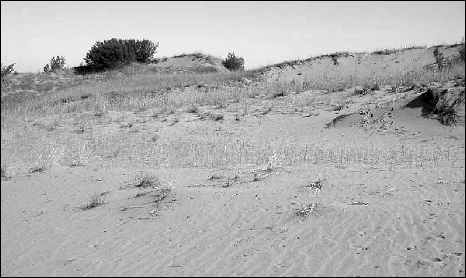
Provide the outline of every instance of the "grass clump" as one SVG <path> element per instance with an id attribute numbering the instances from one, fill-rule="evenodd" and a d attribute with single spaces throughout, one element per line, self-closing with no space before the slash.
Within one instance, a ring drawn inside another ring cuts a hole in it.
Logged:
<path id="1" fill-rule="evenodd" d="M 29 170 L 30 175 L 31 174 L 44 172 L 46 168 L 45 165 L 37 165 L 33 167 Z"/>
<path id="2" fill-rule="evenodd" d="M 161 184 L 160 178 L 158 176 L 151 174 L 144 173 L 139 177 L 136 180 L 134 187 L 141 188 L 158 188 Z"/>
<path id="3" fill-rule="evenodd" d="M 163 188 L 160 188 L 153 194 L 154 198 L 154 203 L 157 208 L 159 207 L 162 202 L 171 196 L 172 196 L 172 189 L 167 187 Z"/>
<path id="4" fill-rule="evenodd" d="M 314 181 L 304 186 L 310 190 L 322 190 L 323 184 L 326 179 L 324 178 L 319 178 Z"/>
<path id="5" fill-rule="evenodd" d="M 5 165 L 1 165 L 1 178 L 4 179 L 8 179 L 11 177 L 8 174 L 7 166 Z"/>
<path id="6" fill-rule="evenodd" d="M 94 193 L 90 198 L 90 200 L 85 204 L 80 207 L 83 210 L 88 210 L 102 205 L 105 204 L 105 195 L 109 192 L 103 192 L 99 194 L 98 193 Z"/>
<path id="7" fill-rule="evenodd" d="M 307 219 L 311 214 L 315 212 L 320 204 L 321 203 L 310 203 L 312 204 L 305 205 L 300 209 L 296 210 L 294 214 L 295 216 L 303 218 L 303 220 Z"/>

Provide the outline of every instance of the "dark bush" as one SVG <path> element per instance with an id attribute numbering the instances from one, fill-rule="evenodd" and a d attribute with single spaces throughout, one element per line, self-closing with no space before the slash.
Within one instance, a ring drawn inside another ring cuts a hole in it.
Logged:
<path id="1" fill-rule="evenodd" d="M 86 65 L 91 67 L 94 71 L 98 71 L 112 69 L 134 62 L 146 63 L 150 61 L 155 53 L 159 43 L 154 43 L 147 39 L 141 40 L 127 39 L 125 40 L 113 38 L 110 40 L 101 41 L 96 42 L 88 52 L 84 58 Z"/>
<path id="2" fill-rule="evenodd" d="M 331 54 L 330 56 L 334 64 L 335 65 L 339 65 L 338 59 L 337 61 L 338 55 L 336 54 Z"/>
<path id="3" fill-rule="evenodd" d="M 7 77 L 8 76 L 13 73 L 14 74 L 18 73 L 14 70 L 14 67 L 15 63 L 14 63 L 7 66 L 3 66 L 3 64 L 1 64 L 1 88 L 3 93 L 4 88 L 6 88 L 10 82 Z M 2 104 L 4 101 L 2 96 L 2 98 Z"/>
<path id="4" fill-rule="evenodd" d="M 94 70 L 93 69 L 91 66 L 81 65 L 77 67 L 73 67 L 74 73 L 80 75 L 90 74 L 93 73 Z"/>
<path id="5" fill-rule="evenodd" d="M 13 63 L 13 64 L 7 66 L 3 66 L 3 64 L 1 64 L 1 77 L 2 79 L 6 76 L 14 72 L 14 65 L 17 63 Z"/>
<path id="6" fill-rule="evenodd" d="M 439 70 L 442 70 L 444 65 L 444 61 L 445 59 L 443 53 L 442 54 L 439 50 L 439 48 L 435 48 L 435 49 L 433 53 L 435 59 L 438 66 Z"/>
<path id="7" fill-rule="evenodd" d="M 222 61 L 223 66 L 231 71 L 245 70 L 244 69 L 244 59 L 241 57 L 237 57 L 234 53 L 229 53 L 226 59 Z"/>

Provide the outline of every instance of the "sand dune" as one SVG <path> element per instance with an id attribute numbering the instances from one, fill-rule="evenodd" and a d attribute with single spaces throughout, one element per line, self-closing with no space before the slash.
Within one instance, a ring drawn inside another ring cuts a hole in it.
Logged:
<path id="1" fill-rule="evenodd" d="M 65 113 L 66 117 L 44 116 L 33 121 L 19 121 L 2 127 L 2 166 L 7 163 L 9 177 L 1 177 L 1 276 L 455 276 L 464 277 L 465 249 L 465 139 L 464 120 L 457 125 L 445 126 L 434 117 L 422 117 L 423 107 L 407 105 L 434 85 L 390 92 L 381 88 L 364 94 L 355 94 L 354 88 L 342 91 L 306 90 L 273 97 L 259 95 L 225 105 L 199 106 L 197 112 L 182 110 L 156 114 L 150 109 L 138 111 L 107 111 L 103 113 Z M 420 67 L 431 64 L 430 49 L 415 49 L 385 56 L 359 55 L 339 58 L 341 71 L 374 71 L 404 69 L 409 66 Z M 265 76 L 270 80 L 319 75 L 334 66 L 330 57 L 283 68 L 272 68 Z M 104 203 L 88 209 L 82 208 L 97 194 Z M 38 158 L 48 163 L 44 169 L 31 170 Z M 464 81 L 458 80 L 451 86 L 464 90 Z M 336 109 L 335 98 L 348 100 Z M 223 116 L 217 119 L 204 116 L 216 112 Z M 154 178 L 148 186 L 142 183 L 144 177 Z M 195 95 L 197 89 L 187 87 Z"/>

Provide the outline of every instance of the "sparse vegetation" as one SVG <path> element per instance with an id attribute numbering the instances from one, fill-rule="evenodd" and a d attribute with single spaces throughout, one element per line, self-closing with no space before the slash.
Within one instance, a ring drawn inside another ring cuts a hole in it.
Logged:
<path id="1" fill-rule="evenodd" d="M 165 187 L 163 188 L 159 188 L 154 192 L 153 197 L 154 195 L 154 199 L 153 201 L 156 207 L 158 208 L 163 201 L 164 201 L 171 196 L 172 196 L 172 189 L 170 188 Z"/>
<path id="2" fill-rule="evenodd" d="M 2 97 L 2 123 L 15 123 L 18 119 L 56 116 L 73 117 L 78 114 L 87 115 L 106 115 L 107 111 L 113 113 L 124 112 L 147 111 L 148 116 L 157 116 L 161 119 L 170 114 L 175 114 L 172 118 L 178 118 L 178 114 L 186 111 L 211 117 L 198 111 L 210 111 L 204 106 L 209 106 L 224 109 L 230 109 L 232 103 L 240 103 L 239 107 L 245 116 L 250 114 L 271 113 L 276 111 L 275 107 L 266 105 L 259 111 L 251 106 L 246 99 L 253 98 L 269 103 L 273 101 L 283 105 L 290 105 L 299 109 L 303 108 L 312 109 L 328 105 L 339 108 L 344 108 L 347 100 L 355 95 L 351 92 L 339 92 L 359 84 L 365 88 L 376 88 L 389 85 L 395 91 L 410 88 L 421 88 L 419 84 L 434 82 L 444 83 L 455 78 L 464 78 L 464 63 L 453 65 L 439 72 L 419 68 L 404 72 L 380 72 L 357 75 L 343 75 L 336 71 L 297 80 L 285 81 L 256 82 L 246 86 L 241 82 L 242 78 L 255 79 L 261 70 L 205 74 L 159 74 L 149 73 L 130 75 L 116 75 L 114 71 L 97 74 L 101 77 L 94 82 L 86 82 L 76 86 L 55 91 L 45 95 L 19 94 Z M 415 149 L 403 152 L 397 147 L 385 149 L 371 150 L 348 147 L 347 149 L 318 147 L 302 145 L 279 147 L 266 140 L 258 141 L 250 140 L 230 141 L 226 138 L 211 139 L 192 137 L 185 142 L 173 141 L 150 136 L 146 137 L 141 133 L 134 137 L 142 139 L 134 142 L 118 135 L 104 139 L 100 138 L 90 141 L 86 161 L 99 157 L 114 159 L 142 157 L 154 165 L 201 166 L 207 167 L 248 163 L 260 165 L 268 162 L 269 157 L 274 156 L 283 164 L 312 163 L 320 164 L 333 163 L 355 163 L 372 165 L 381 164 L 409 165 L 414 166 L 420 163 L 436 163 L 447 160 L 458 161 L 460 154 L 457 150 L 438 149 L 419 152 Z M 49 121 L 43 125 L 43 129 L 52 132 L 57 132 L 60 122 Z M 67 152 L 76 152 L 81 143 L 60 146 Z M 300 94 L 310 90 L 323 90 L 339 94 L 326 93 L 317 95 L 313 93 Z M 211 119 L 220 120 L 228 111 L 216 111 L 217 116 Z M 27 74 L 27 83 L 34 83 L 36 76 Z M 85 129 L 85 134 L 95 136 L 96 132 Z M 454 121 L 445 114 L 445 123 Z M 100 117 L 99 121 L 107 121 L 108 115 Z M 151 145 L 140 147 L 141 142 L 147 142 Z M 205 88 L 207 83 L 209 90 L 199 90 L 198 86 Z M 51 145 L 57 147 L 57 141 L 50 141 Z M 396 161 L 389 161 L 392 157 L 396 157 Z"/>
<path id="3" fill-rule="evenodd" d="M 195 59 L 199 59 L 208 56 L 200 52 L 196 52 L 194 53 L 184 53 L 172 56 L 174 57 L 172 58 L 182 58 L 188 56 L 194 56 Z"/>
<path id="4" fill-rule="evenodd" d="M 195 114 L 199 113 L 199 109 L 198 105 L 194 104 L 192 104 L 188 106 L 186 110 L 186 112 Z"/>
<path id="5" fill-rule="evenodd" d="M 458 51 L 460 56 L 460 59 L 464 62 L 466 61 L 465 50 L 465 40 L 464 35 L 462 39 L 461 45 Z"/>
<path id="6" fill-rule="evenodd" d="M 400 47 L 388 48 L 382 49 L 378 49 L 371 52 L 371 54 L 380 55 L 388 55 L 396 53 L 400 51 L 403 51 L 415 49 L 425 49 L 426 47 L 427 46 L 415 45 L 406 45 L 408 46 Z"/>

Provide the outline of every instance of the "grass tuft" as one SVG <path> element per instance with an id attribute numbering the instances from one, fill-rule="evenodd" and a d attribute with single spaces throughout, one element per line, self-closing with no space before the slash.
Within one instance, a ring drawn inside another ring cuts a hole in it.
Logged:
<path id="1" fill-rule="evenodd" d="M 46 168 L 44 165 L 37 165 L 33 167 L 29 170 L 30 175 L 31 174 L 44 172 Z"/>
<path id="2" fill-rule="evenodd" d="M 304 186 L 310 190 L 314 190 L 318 191 L 322 190 L 323 184 L 326 179 L 324 178 L 319 178 L 314 181 Z"/>
<path id="3" fill-rule="evenodd" d="M 141 177 L 136 178 L 136 183 L 135 181 L 134 187 L 143 188 L 158 188 L 161 184 L 161 182 L 158 176 L 150 174 L 144 173 L 141 176 Z"/>
<path id="4" fill-rule="evenodd" d="M 5 165 L 1 165 L 1 178 L 5 179 L 9 179 L 11 177 L 8 174 L 7 166 Z"/>
<path id="5" fill-rule="evenodd" d="M 316 210 L 320 204 L 321 203 L 310 203 L 312 204 L 304 205 L 302 208 L 295 211 L 295 216 L 300 217 L 304 219 L 307 219 L 312 213 L 316 212 Z"/>
<path id="6" fill-rule="evenodd" d="M 80 207 L 83 210 L 88 210 L 102 205 L 105 204 L 105 195 L 109 192 L 103 192 L 99 194 L 98 193 L 94 193 L 90 198 L 90 200 L 85 204 Z"/>

